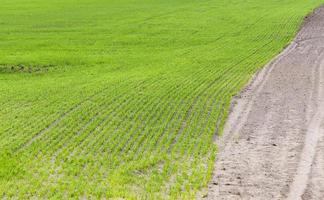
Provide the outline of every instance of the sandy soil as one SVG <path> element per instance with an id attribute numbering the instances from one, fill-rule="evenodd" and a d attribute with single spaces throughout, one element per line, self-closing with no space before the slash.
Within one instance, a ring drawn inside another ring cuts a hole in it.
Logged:
<path id="1" fill-rule="evenodd" d="M 209 185 L 207 199 L 324 199 L 324 7 L 320 7 L 306 18 L 304 24 L 294 40 L 286 49 L 259 72 L 239 96 L 233 100 L 233 109 L 225 126 L 224 135 L 218 144 L 219 148 L 212 179 Z"/>

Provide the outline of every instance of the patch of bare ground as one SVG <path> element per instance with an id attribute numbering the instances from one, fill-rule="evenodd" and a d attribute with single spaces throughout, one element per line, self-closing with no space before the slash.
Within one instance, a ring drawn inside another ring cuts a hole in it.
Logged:
<path id="1" fill-rule="evenodd" d="M 54 65 L 44 65 L 38 66 L 34 65 L 25 65 L 21 64 L 15 65 L 1 65 L 0 63 L 0 73 L 42 73 L 47 72 L 55 67 Z"/>
<path id="2" fill-rule="evenodd" d="M 279 55 L 275 58 L 256 75 L 238 97 L 233 100 L 233 107 L 224 128 L 223 136 L 218 142 L 219 149 L 212 178 L 209 184 L 207 199 L 324 199 L 324 7 L 320 7 L 304 19 L 304 23 L 293 42 Z"/>

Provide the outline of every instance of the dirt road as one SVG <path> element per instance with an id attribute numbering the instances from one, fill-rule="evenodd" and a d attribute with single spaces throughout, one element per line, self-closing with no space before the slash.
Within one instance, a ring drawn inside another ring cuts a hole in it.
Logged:
<path id="1" fill-rule="evenodd" d="M 207 199 L 290 199 L 294 200 L 301 199 L 324 199 L 324 6 L 317 9 L 307 17 L 300 31 L 293 42 L 278 56 L 273 60 L 257 74 L 240 96 L 233 100 L 234 105 L 224 130 L 224 135 L 219 142 L 219 150 L 212 179 L 210 183 Z"/>

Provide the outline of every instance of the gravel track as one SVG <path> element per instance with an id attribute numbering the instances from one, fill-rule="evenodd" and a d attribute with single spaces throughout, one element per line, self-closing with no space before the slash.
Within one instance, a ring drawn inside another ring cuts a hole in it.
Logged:
<path id="1" fill-rule="evenodd" d="M 279 55 L 260 71 L 256 75 L 238 97 L 232 101 L 232 109 L 224 129 L 224 135 L 218 142 L 219 149 L 211 182 L 208 187 L 207 199 L 324 199 L 324 7 L 320 7 L 305 18 L 303 25 L 293 42 Z"/>

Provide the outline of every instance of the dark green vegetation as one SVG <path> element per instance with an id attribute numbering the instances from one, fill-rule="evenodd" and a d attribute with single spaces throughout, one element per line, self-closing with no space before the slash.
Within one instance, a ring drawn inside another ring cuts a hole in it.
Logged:
<path id="1" fill-rule="evenodd" d="M 207 183 L 212 172 L 216 149 L 213 139 L 220 131 L 226 117 L 231 97 L 236 94 L 252 75 L 291 40 L 303 17 L 313 8 L 320 4 L 319 0 L 137 0 L 2 0 L 0 10 L 0 196 L 25 199 L 30 197 L 43 198 L 103 198 L 118 197 L 130 199 L 187 199 L 195 197 Z"/>

